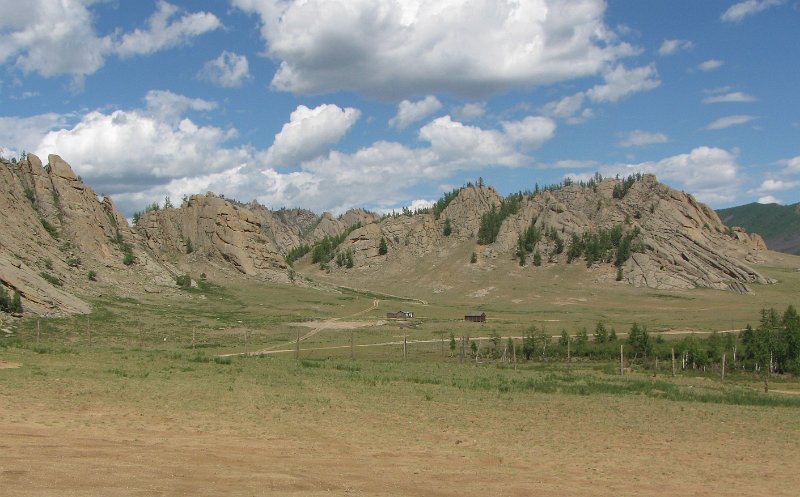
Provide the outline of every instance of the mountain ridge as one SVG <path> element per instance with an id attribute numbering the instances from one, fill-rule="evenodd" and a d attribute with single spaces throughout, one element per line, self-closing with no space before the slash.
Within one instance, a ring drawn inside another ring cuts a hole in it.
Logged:
<path id="1" fill-rule="evenodd" d="M 8 214 L 0 220 L 0 283 L 7 292 L 20 291 L 25 311 L 40 315 L 89 312 L 92 296 L 108 293 L 122 296 L 177 292 L 177 276 L 210 272 L 222 278 L 241 277 L 295 284 L 312 284 L 317 267 L 344 278 L 367 279 L 384 272 L 411 279 L 414 261 L 452 252 L 473 253 L 478 262 L 517 259 L 520 268 L 585 262 L 588 267 L 618 268 L 605 274 L 634 286 L 672 290 L 702 287 L 751 294 L 751 285 L 771 283 L 749 265 L 758 262 L 766 247 L 760 237 L 727 228 L 712 209 L 646 175 L 621 180 L 596 178 L 585 183 L 569 183 L 503 197 L 491 186 L 469 184 L 446 195 L 434 208 L 383 216 L 356 208 L 336 217 L 327 212 L 319 215 L 303 209 L 271 210 L 255 202 L 241 203 L 210 193 L 188 196 L 180 206 L 155 209 L 139 214 L 131 227 L 108 196 L 101 198 L 81 180 L 61 157 L 51 154 L 46 165 L 31 153 L 24 161 L 1 164 L 0 207 Z M 301 262 L 306 278 L 297 279 L 291 262 L 308 253 Z M 318 267 L 308 262 L 321 254 Z"/>

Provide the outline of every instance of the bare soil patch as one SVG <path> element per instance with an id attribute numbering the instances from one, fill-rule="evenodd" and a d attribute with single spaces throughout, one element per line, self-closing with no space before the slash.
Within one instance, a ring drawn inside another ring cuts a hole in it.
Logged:
<path id="1" fill-rule="evenodd" d="M 4 360 L 0 360 L 0 369 L 13 369 L 22 367 L 20 363 L 3 361 Z"/>

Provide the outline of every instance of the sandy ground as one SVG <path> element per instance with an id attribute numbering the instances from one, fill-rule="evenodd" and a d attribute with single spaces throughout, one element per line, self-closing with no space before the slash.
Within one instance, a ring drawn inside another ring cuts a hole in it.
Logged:
<path id="1" fill-rule="evenodd" d="M 344 399 L 327 407 L 289 405 L 240 424 L 227 413 L 207 413 L 171 417 L 150 409 L 137 409 L 96 399 L 76 409 L 72 404 L 30 397 L 25 401 L 0 395 L 0 494 L 8 496 L 337 496 L 514 496 L 549 495 L 574 496 L 706 496 L 733 495 L 795 496 L 800 482 L 796 414 L 790 409 L 767 409 L 617 398 L 542 395 L 519 402 L 494 398 L 411 405 L 381 405 L 363 410 Z M 785 430 L 772 427 L 789 419 L 796 422 Z"/>

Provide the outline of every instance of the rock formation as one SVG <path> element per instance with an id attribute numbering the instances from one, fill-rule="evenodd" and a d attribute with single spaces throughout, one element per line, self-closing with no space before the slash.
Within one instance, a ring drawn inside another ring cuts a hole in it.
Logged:
<path id="1" fill-rule="evenodd" d="M 535 251 L 545 265 L 587 262 L 588 266 L 621 264 L 617 277 L 635 286 L 664 289 L 711 288 L 749 294 L 752 284 L 770 282 L 747 264 L 757 263 L 766 246 L 760 236 L 725 226 L 714 211 L 691 197 L 657 182 L 652 175 L 623 180 L 597 178 L 587 184 L 570 184 L 503 198 L 491 187 L 469 185 L 457 191 L 433 211 L 381 216 L 356 208 L 337 217 L 327 212 L 320 216 L 304 209 L 269 209 L 255 202 L 241 204 L 210 193 L 188 197 L 180 207 L 160 209 L 137 216 L 137 226 L 131 227 L 109 197 L 99 199 L 94 190 L 83 183 L 66 161 L 52 154 L 45 165 L 32 153 L 24 161 L 0 163 L 0 284 L 8 295 L 20 291 L 25 312 L 47 315 L 90 311 L 87 299 L 104 291 L 122 295 L 175 289 L 175 276 L 212 267 L 229 274 L 289 282 L 292 272 L 285 259 L 291 251 L 349 233 L 336 250 L 350 255 L 353 264 L 324 263 L 330 272 L 385 272 L 401 279 L 416 259 L 430 257 L 443 261 L 449 254 L 475 251 L 483 261 L 520 259 L 528 268 L 534 254 L 520 253 L 520 235 L 530 230 L 535 244 L 525 250 Z M 570 252 L 571 244 L 614 230 L 617 237 L 626 236 L 632 250 L 621 260 L 614 260 L 609 252 L 588 261 Z M 490 212 L 506 213 L 491 244 L 476 244 L 483 218 Z M 389 252 L 381 253 L 382 242 Z"/>

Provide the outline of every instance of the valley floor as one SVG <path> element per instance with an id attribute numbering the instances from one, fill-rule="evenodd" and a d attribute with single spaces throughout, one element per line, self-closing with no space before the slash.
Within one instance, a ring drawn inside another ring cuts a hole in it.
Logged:
<path id="1" fill-rule="evenodd" d="M 800 483 L 797 406 L 748 406 L 668 400 L 646 395 L 627 395 L 521 392 L 475 386 L 499 378 L 547 378 L 548 370 L 496 370 L 490 366 L 451 364 L 450 368 L 409 363 L 302 361 L 260 358 L 236 359 L 229 363 L 193 362 L 173 353 L 149 351 L 83 352 L 79 354 L 41 354 L 9 348 L 2 357 L 21 366 L 0 371 L 0 489 L 8 496 L 155 496 L 277 495 L 450 496 L 475 495 L 521 496 L 540 495 L 608 496 L 711 495 L 794 496 Z M 702 388 L 708 380 L 695 378 L 683 386 Z M 651 381 L 635 376 L 629 381 Z"/>

